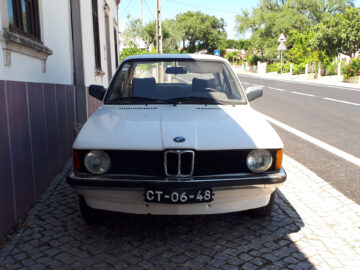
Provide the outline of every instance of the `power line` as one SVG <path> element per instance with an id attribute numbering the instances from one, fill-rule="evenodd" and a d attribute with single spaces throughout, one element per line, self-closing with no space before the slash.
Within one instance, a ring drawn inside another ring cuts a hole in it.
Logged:
<path id="1" fill-rule="evenodd" d="M 146 0 L 144 0 L 145 5 L 147 8 L 147 9 L 153 18 L 156 19 L 156 18 L 152 12 L 149 6 L 148 5 Z"/>
<path id="2" fill-rule="evenodd" d="M 197 8 L 209 10 L 214 11 L 218 11 L 228 13 L 234 14 L 238 14 L 238 12 L 231 11 L 219 9 L 211 8 L 195 5 L 182 2 L 180 2 L 172 0 L 166 0 L 166 1 L 180 5 L 185 5 Z"/>
<path id="3" fill-rule="evenodd" d="M 128 4 L 119 17 L 120 18 L 123 16 L 129 7 L 131 3 L 134 3 L 134 1 L 131 1 L 129 0 Z"/>

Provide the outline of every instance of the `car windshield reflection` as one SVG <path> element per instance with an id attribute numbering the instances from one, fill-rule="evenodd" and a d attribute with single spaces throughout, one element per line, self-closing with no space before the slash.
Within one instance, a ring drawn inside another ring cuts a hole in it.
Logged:
<path id="1" fill-rule="evenodd" d="M 160 104 L 164 103 L 177 104 L 242 104 L 246 103 L 244 96 L 238 83 L 234 75 L 224 63 L 217 61 L 184 60 L 178 61 L 160 61 L 154 60 L 150 61 L 138 60 L 127 61 L 116 74 L 114 79 L 105 98 L 104 104 L 133 104 L 156 103 Z"/>

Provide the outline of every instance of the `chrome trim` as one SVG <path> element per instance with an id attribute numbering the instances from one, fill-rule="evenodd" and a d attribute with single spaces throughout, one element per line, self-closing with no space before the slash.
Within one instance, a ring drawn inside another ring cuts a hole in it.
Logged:
<path id="1" fill-rule="evenodd" d="M 75 174 L 73 170 L 69 174 L 66 181 L 73 187 L 85 186 L 91 188 L 97 187 L 105 189 L 143 187 L 155 187 L 153 186 L 168 188 L 201 188 L 205 187 L 220 188 L 236 187 L 259 186 L 269 187 L 280 186 L 286 179 L 286 173 L 283 168 L 278 171 L 274 171 L 267 174 L 234 174 L 226 176 L 227 175 L 215 175 L 204 177 L 192 177 L 183 179 L 179 179 L 175 177 L 165 177 L 161 178 L 155 177 L 149 177 L 129 175 L 83 175 Z"/>
<path id="2" fill-rule="evenodd" d="M 192 150 L 166 150 L 164 153 L 164 163 L 165 175 L 171 177 L 189 177 L 193 175 L 194 170 L 195 152 Z M 167 162 L 167 157 L 169 153 L 173 153 L 177 154 L 178 160 L 178 169 L 177 174 L 170 174 L 168 173 Z M 181 158 L 184 153 L 190 153 L 192 154 L 191 169 L 190 174 L 182 174 L 181 167 Z"/>

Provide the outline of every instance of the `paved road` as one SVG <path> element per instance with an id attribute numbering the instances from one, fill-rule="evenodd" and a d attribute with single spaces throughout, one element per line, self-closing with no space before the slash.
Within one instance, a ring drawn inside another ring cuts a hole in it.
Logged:
<path id="1" fill-rule="evenodd" d="M 245 88 L 254 85 L 264 85 L 264 97 L 252 102 L 253 108 L 283 123 L 356 157 L 360 159 L 360 89 L 356 89 L 316 85 L 287 81 L 273 80 L 241 75 L 240 78 Z M 338 190 L 354 201 L 360 204 L 360 167 L 353 164 L 285 130 L 274 125 L 284 142 L 285 146 L 285 153 L 315 172 Z"/>

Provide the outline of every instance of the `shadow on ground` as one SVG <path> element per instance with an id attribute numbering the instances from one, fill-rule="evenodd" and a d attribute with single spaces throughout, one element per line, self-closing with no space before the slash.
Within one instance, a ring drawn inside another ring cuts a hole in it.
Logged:
<path id="1" fill-rule="evenodd" d="M 272 216 L 264 219 L 254 219 L 245 212 L 220 215 L 202 216 L 141 216 L 109 213 L 105 213 L 101 221 L 97 225 L 87 226 L 80 216 L 77 197 L 62 177 L 50 186 L 48 197 L 37 204 L 30 212 L 24 226 L 5 244 L 0 252 L 0 269 L 150 269 L 280 269 L 284 268 L 297 269 L 311 269 L 313 266 L 290 239 L 288 235 L 299 231 L 304 225 L 301 218 L 279 190 L 277 192 L 277 202 Z"/>

